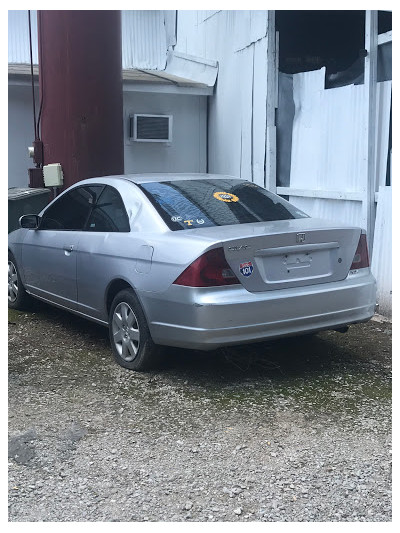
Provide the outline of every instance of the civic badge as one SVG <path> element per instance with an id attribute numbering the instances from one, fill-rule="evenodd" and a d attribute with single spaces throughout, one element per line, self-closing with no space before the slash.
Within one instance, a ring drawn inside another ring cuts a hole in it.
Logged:
<path id="1" fill-rule="evenodd" d="M 304 242 L 306 238 L 306 234 L 304 233 L 297 233 L 296 236 L 296 242 L 300 243 Z"/>

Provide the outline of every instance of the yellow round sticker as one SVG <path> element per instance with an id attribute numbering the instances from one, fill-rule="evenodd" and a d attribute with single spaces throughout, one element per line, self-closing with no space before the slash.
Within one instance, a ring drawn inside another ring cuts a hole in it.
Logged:
<path id="1" fill-rule="evenodd" d="M 214 198 L 215 198 L 221 201 L 228 202 L 235 202 L 239 201 L 239 198 L 235 195 L 230 193 L 222 192 L 216 192 L 213 194 Z"/>

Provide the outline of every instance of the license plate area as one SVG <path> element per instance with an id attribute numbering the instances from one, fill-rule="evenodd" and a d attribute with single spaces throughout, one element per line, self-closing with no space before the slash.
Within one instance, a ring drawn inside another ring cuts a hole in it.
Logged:
<path id="1" fill-rule="evenodd" d="M 290 274 L 290 270 L 295 269 L 303 268 L 307 268 L 311 267 L 312 262 L 312 258 L 311 254 L 307 252 L 308 253 L 303 253 L 285 254 L 282 259 L 283 264 Z"/>
<path id="2" fill-rule="evenodd" d="M 291 251 L 287 250 L 278 251 L 274 254 L 271 250 L 255 258 L 262 278 L 268 285 L 285 284 L 297 281 L 313 281 L 318 279 L 322 280 L 331 277 L 333 272 L 332 265 L 333 255 L 336 254 L 336 249 L 322 247 L 310 251 L 299 249 Z"/>

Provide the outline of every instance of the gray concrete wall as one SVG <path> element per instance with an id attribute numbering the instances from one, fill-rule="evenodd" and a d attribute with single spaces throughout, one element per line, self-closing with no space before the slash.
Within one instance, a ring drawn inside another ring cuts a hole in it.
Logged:
<path id="1" fill-rule="evenodd" d="M 33 161 L 28 155 L 28 147 L 31 146 L 34 139 L 33 114 L 32 107 L 32 91 L 31 86 L 13 86 L 9 86 L 8 97 L 9 106 L 8 109 L 8 187 L 27 187 L 29 182 L 28 175 L 28 168 L 33 167 Z M 38 114 L 38 103 L 36 108 Z M 36 93 L 38 92 L 38 88 L 36 88 Z"/>
<path id="2" fill-rule="evenodd" d="M 155 172 L 205 172 L 207 165 L 206 147 L 207 121 L 207 97 L 179 94 L 125 92 L 123 125 L 124 129 L 124 161 L 126 173 Z M 8 147 L 8 187 L 28 187 L 28 168 L 33 166 L 33 161 L 28 156 L 28 148 L 34 139 L 31 86 L 27 85 L 9 85 Z M 151 143 L 130 141 L 128 131 L 129 115 L 136 113 L 173 115 L 172 143 Z"/>
<path id="3" fill-rule="evenodd" d="M 206 172 L 206 167 L 207 97 L 178 94 L 124 92 L 124 133 L 125 173 L 156 172 Z M 173 115 L 172 143 L 156 142 L 137 142 L 129 140 L 128 126 L 130 114 L 150 114 Z"/>

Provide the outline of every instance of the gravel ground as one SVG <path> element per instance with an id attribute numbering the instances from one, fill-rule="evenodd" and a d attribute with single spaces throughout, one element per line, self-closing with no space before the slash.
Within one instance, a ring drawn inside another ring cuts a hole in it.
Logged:
<path id="1" fill-rule="evenodd" d="M 9 312 L 9 521 L 235 521 L 239 522 L 264 521 L 391 521 L 391 323 L 379 321 L 353 326 L 346 335 L 328 331 L 311 337 L 227 349 L 205 354 L 169 348 L 165 369 L 141 374 L 122 369 L 113 362 L 105 329 L 37 302 L 30 313 Z"/>

